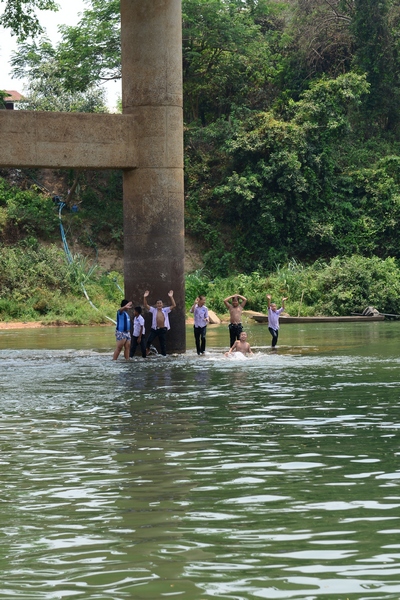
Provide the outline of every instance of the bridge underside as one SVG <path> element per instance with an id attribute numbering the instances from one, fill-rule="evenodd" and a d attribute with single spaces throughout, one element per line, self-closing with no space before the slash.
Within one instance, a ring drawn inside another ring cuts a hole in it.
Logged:
<path id="1" fill-rule="evenodd" d="M 159 299 L 168 304 L 168 290 L 173 290 L 177 307 L 171 315 L 171 329 L 167 338 L 167 351 L 171 352 L 185 352 L 184 235 L 183 146 L 181 0 L 121 0 L 122 92 L 123 115 L 13 111 L 0 111 L 0 140 L 1 148 L 0 167 L 74 168 L 81 169 L 122 169 L 124 173 L 124 263 L 125 297 L 133 301 L 134 305 L 142 305 L 144 290 L 150 290 L 149 303 L 153 304 Z"/>

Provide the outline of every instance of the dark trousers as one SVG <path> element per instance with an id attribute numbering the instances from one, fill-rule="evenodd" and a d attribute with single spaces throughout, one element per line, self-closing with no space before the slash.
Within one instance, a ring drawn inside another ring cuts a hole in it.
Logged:
<path id="1" fill-rule="evenodd" d="M 229 324 L 230 342 L 230 348 L 232 347 L 236 340 L 239 340 L 240 334 L 243 330 L 243 327 L 241 323 L 237 324 L 231 324 L 233 323 Z"/>
<path id="2" fill-rule="evenodd" d="M 144 336 L 142 335 L 140 343 L 138 341 L 138 337 L 140 336 L 132 336 L 131 342 L 130 355 L 131 359 L 134 356 L 138 345 L 140 346 L 142 357 L 145 358 L 146 356 L 146 344 Z"/>
<path id="3" fill-rule="evenodd" d="M 204 354 L 206 345 L 206 326 L 202 327 L 198 327 L 194 326 L 194 334 L 196 346 L 197 354 L 200 355 L 200 354 Z"/>
<path id="4" fill-rule="evenodd" d="M 163 328 L 154 329 L 152 328 L 149 335 L 149 336 L 147 340 L 146 347 L 149 348 L 155 338 L 157 337 L 159 338 L 160 350 L 162 355 L 166 357 L 166 338 L 167 328 L 165 327 Z"/>
<path id="5" fill-rule="evenodd" d="M 274 329 L 270 327 L 267 328 L 272 336 L 272 347 L 275 347 L 277 343 L 279 330 Z"/>

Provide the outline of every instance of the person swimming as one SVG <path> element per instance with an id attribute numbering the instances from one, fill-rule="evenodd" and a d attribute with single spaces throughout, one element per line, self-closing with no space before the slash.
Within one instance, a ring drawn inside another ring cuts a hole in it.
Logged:
<path id="1" fill-rule="evenodd" d="M 251 349 L 250 345 L 247 341 L 247 332 L 241 332 L 240 335 L 239 340 L 236 340 L 228 352 L 224 353 L 226 357 L 233 357 L 240 354 L 244 357 L 248 355 L 252 355 L 253 353 Z"/>

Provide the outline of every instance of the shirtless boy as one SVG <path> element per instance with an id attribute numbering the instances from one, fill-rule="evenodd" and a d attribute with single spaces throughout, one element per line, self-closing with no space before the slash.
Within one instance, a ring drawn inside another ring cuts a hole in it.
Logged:
<path id="1" fill-rule="evenodd" d="M 245 332 L 241 332 L 240 335 L 239 340 L 236 340 L 231 348 L 230 348 L 229 352 L 225 353 L 225 357 L 230 355 L 234 352 L 239 352 L 243 354 L 244 355 L 249 354 L 253 354 L 250 345 L 247 341 L 247 333 Z"/>
<path id="2" fill-rule="evenodd" d="M 152 321 L 150 334 L 147 340 L 146 347 L 146 353 L 149 354 L 151 345 L 154 339 L 158 336 L 160 345 L 161 355 L 166 356 L 166 332 L 170 329 L 169 314 L 176 306 L 173 296 L 173 292 L 172 290 L 168 292 L 171 302 L 171 306 L 164 307 L 162 300 L 158 300 L 155 307 L 149 306 L 146 298 L 149 296 L 149 291 L 145 291 L 144 296 L 144 306 L 152 315 Z"/>
<path id="3" fill-rule="evenodd" d="M 224 303 L 230 314 L 230 322 L 229 326 L 230 340 L 230 347 L 232 347 L 235 341 L 239 339 L 240 335 L 243 330 L 243 327 L 241 321 L 241 317 L 243 309 L 247 302 L 247 298 L 238 294 L 234 294 L 224 299 Z M 243 300 L 239 303 L 239 299 Z M 228 301 L 231 300 L 231 303 Z"/>
<path id="4" fill-rule="evenodd" d="M 267 293 L 266 297 L 268 302 L 268 328 L 270 333 L 272 337 L 272 348 L 275 348 L 278 340 L 279 328 L 279 316 L 284 309 L 284 303 L 287 297 L 282 297 L 282 304 L 280 309 L 277 309 L 277 305 L 271 302 L 271 295 Z"/>

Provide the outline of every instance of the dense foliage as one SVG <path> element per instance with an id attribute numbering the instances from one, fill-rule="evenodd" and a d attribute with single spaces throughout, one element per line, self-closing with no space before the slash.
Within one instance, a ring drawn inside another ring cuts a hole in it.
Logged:
<path id="1" fill-rule="evenodd" d="M 0 241 L 10 243 L 30 237 L 40 238 L 46 240 L 54 236 L 58 221 L 56 212 L 50 198 L 47 198 L 34 189 L 22 190 L 17 186 L 12 186 L 7 183 L 5 179 L 0 179 Z"/>
<path id="2" fill-rule="evenodd" d="M 249 277 L 237 291 L 248 291 L 253 309 L 265 309 L 265 286 L 290 296 L 289 306 L 295 312 L 302 296 L 302 311 L 341 314 L 375 303 L 385 312 L 400 312 L 396 301 L 400 247 L 397 231 L 400 223 L 400 52 L 400 5 L 395 0 L 182 0 L 186 195 L 186 231 L 202 248 L 206 276 L 197 282 L 218 311 L 222 309 L 221 298 Z M 54 48 L 46 38 L 24 43 L 13 60 L 15 75 L 28 77 L 33 98 L 37 87 L 45 100 L 47 85 L 56 85 L 60 99 L 77 93 L 88 99 L 102 80 L 120 78 L 119 0 L 90 0 L 77 27 L 61 27 L 62 39 Z M 121 242 L 121 181 L 114 175 L 103 185 L 104 211 L 98 210 L 99 186 L 85 177 L 80 181 L 82 209 L 74 223 L 85 231 L 87 213 L 91 212 L 90 238 L 101 243 L 112 237 Z M 3 231 L 17 231 L 16 239 L 31 236 L 49 237 L 53 221 L 40 225 L 35 202 L 28 208 L 22 196 L 14 205 L 3 189 L 0 213 Z M 103 110 L 100 96 L 87 110 Z M 72 100 L 65 110 L 86 110 Z M 188 279 L 189 297 L 200 292 Z M 237 275 L 238 279 L 220 279 L 240 272 L 254 275 Z M 282 282 L 283 272 L 290 287 Z"/>
<path id="3" fill-rule="evenodd" d="M 0 25 L 5 28 L 10 29 L 13 34 L 17 35 L 20 40 L 23 40 L 30 36 L 34 36 L 43 32 L 43 29 L 40 24 L 36 11 L 37 9 L 44 10 L 51 10 L 56 11 L 58 6 L 54 0 L 0 0 L 0 4 L 4 4 L 1 8 L 3 9 L 0 18 Z"/>
<path id="4" fill-rule="evenodd" d="M 102 272 L 97 266 L 95 252 L 89 252 L 86 257 L 76 253 L 70 265 L 61 247 L 58 225 L 58 208 L 51 197 L 36 186 L 25 191 L 0 179 L 0 240 L 5 243 L 0 247 L 0 320 L 41 320 L 48 323 L 66 322 L 79 324 L 109 322 L 107 317 L 112 318 L 121 298 L 122 274 Z M 293 315 L 333 314 L 340 315 L 360 311 L 372 303 L 382 312 L 400 315 L 400 267 L 394 258 L 363 257 L 356 254 L 348 257 L 336 257 L 327 261 L 320 259 L 308 266 L 292 260 L 266 274 L 259 271 L 222 278 L 213 276 L 205 270 L 189 274 L 186 283 L 186 304 L 188 309 L 198 294 L 207 294 L 207 305 L 218 313 L 225 313 L 223 298 L 239 292 L 248 298 L 247 308 L 258 311 L 266 311 L 266 293 L 272 293 L 277 303 L 282 296 L 288 296 L 287 309 Z M 82 179 L 76 193 L 81 202 L 78 214 L 63 208 L 63 222 L 69 243 L 78 236 L 81 245 L 96 251 L 96 245 L 102 243 L 100 252 L 114 235 L 114 243 L 120 243 L 121 227 L 122 215 L 117 213 L 113 194 L 118 192 L 121 180 L 114 174 L 115 179 L 103 179 L 100 174 L 94 174 L 91 179 Z M 98 309 L 94 309 L 84 297 L 83 287 Z M 397 163 L 390 167 L 394 170 L 398 167 Z M 117 226 L 112 228 L 113 219 Z"/>
<path id="5" fill-rule="evenodd" d="M 211 274 L 227 275 L 233 271 L 269 270 L 293 257 L 304 262 L 356 253 L 369 257 L 400 257 L 400 247 L 395 233 L 399 224 L 399 146 L 397 139 L 400 117 L 400 57 L 399 52 L 400 12 L 397 0 L 285 0 L 183 0 L 183 51 L 187 232 L 203 246 L 205 266 Z M 103 80 L 120 77 L 119 4 L 118 0 L 91 0 L 78 25 L 61 27 L 62 39 L 54 48 L 46 39 L 23 44 L 14 59 L 15 74 L 45 82 L 48 69 L 65 92 L 86 94 Z"/>
<path id="6" fill-rule="evenodd" d="M 122 178 L 120 172 L 93 172 L 77 173 L 72 170 L 58 173 L 57 184 L 65 190 L 59 197 L 66 203 L 62 213 L 62 217 L 69 236 L 79 240 L 81 245 L 95 248 L 100 245 L 104 247 L 111 246 L 122 248 L 123 222 L 122 203 L 117 200 L 122 196 Z M 0 176 L 0 241 L 9 245 L 28 238 L 45 241 L 60 240 L 59 223 L 59 204 L 55 203 L 50 189 L 46 189 L 46 179 L 34 171 L 26 169 L 11 171 L 11 183 Z M 68 191 L 74 181 L 77 185 L 71 198 L 68 202 Z M 78 212 L 70 212 L 74 204 L 79 208 Z"/>
<path id="7" fill-rule="evenodd" d="M 277 304 L 283 296 L 288 296 L 286 311 L 293 316 L 332 315 L 347 315 L 353 312 L 360 312 L 366 307 L 372 305 L 384 313 L 400 314 L 400 269 L 394 259 L 365 258 L 355 255 L 348 258 L 335 258 L 327 262 L 320 260 L 308 267 L 294 261 L 264 276 L 257 272 L 213 279 L 205 272 L 200 271 L 188 275 L 186 279 L 186 305 L 187 311 L 199 293 L 207 295 L 207 306 L 221 315 L 227 313 L 222 300 L 233 293 L 240 293 L 248 298 L 246 309 L 263 312 L 267 310 L 266 294 L 270 293 Z M 70 323 L 74 324 L 107 323 L 114 318 L 121 299 L 122 276 L 116 272 L 106 273 L 94 268 L 92 263 L 81 256 L 75 256 L 73 264 L 68 263 L 62 250 L 55 245 L 44 246 L 29 238 L 11 247 L 7 246 L 0 248 L 0 321 L 17 320 L 29 321 L 40 320 L 46 323 Z M 87 293 L 95 308 L 84 298 L 83 287 Z"/>
<path id="8" fill-rule="evenodd" d="M 29 321 L 40 320 L 46 323 L 60 324 L 65 322 L 75 324 L 105 323 L 110 321 L 106 317 L 115 318 L 115 307 L 119 305 L 121 294 L 119 287 L 122 283 L 122 276 L 116 273 L 102 273 L 96 270 L 81 256 L 76 256 L 73 265 L 68 263 L 62 250 L 56 245 L 43 246 L 39 244 L 32 237 L 11 247 L 7 246 L 0 248 L 0 321 L 17 320 Z M 94 300 L 96 309 L 84 298 L 83 287 L 90 298 Z"/>
<path id="9" fill-rule="evenodd" d="M 345 256 L 356 253 L 369 257 L 400 257 L 400 248 L 396 234 L 399 223 L 399 145 L 397 139 L 400 113 L 398 100 L 400 64 L 398 52 L 399 8 L 397 2 L 300 0 L 277 6 L 270 2 L 218 2 L 219 10 L 227 12 L 234 7 L 240 12 L 239 5 L 253 24 L 253 39 L 260 48 L 268 68 L 261 73 L 256 59 L 247 63 L 246 79 L 252 83 L 250 92 L 238 98 L 234 85 L 237 71 L 229 88 L 225 88 L 221 105 L 215 80 L 196 96 L 200 107 L 197 114 L 185 112 L 188 125 L 185 135 L 187 231 L 203 241 L 206 268 L 213 274 L 228 275 L 231 271 L 269 270 L 293 257 L 306 263 L 321 257 Z M 235 52 L 219 45 L 218 61 L 223 65 L 251 49 L 237 32 Z M 208 45 L 197 43 L 196 61 L 207 65 Z M 216 33 L 209 18 L 207 42 L 215 44 Z M 189 77 L 185 89 L 189 107 L 194 103 L 188 90 L 194 77 Z M 202 85 L 206 86 L 208 77 L 202 77 Z M 197 7 L 216 3 L 196 3 Z M 221 86 L 220 75 L 214 77 Z"/>
<path id="10" fill-rule="evenodd" d="M 97 248 L 101 243 L 103 250 L 111 244 L 114 248 L 121 245 L 122 231 L 122 206 L 114 201 L 114 195 L 120 194 L 121 176 L 117 173 L 106 174 L 98 173 L 81 175 L 74 198 L 80 208 L 76 214 L 67 203 L 61 212 L 62 221 L 73 260 L 70 265 L 62 248 L 59 224 L 60 205 L 28 171 L 19 170 L 15 172 L 16 180 L 11 184 L 0 177 L 0 320 L 40 320 L 51 323 L 67 322 L 79 324 L 108 322 L 107 314 L 114 318 L 115 307 L 121 301 L 122 274 L 102 272 L 97 266 Z M 95 299 L 97 310 L 93 309 L 84 297 L 84 287 L 90 298 Z M 85 250 L 85 255 L 74 251 L 74 240 L 79 240 L 79 249 Z"/>
<path id="11" fill-rule="evenodd" d="M 236 275 L 226 278 L 216 277 L 212 281 L 206 272 L 198 271 L 187 276 L 186 285 L 187 307 L 191 305 L 198 294 L 205 294 L 207 298 L 207 305 L 218 313 L 225 313 L 223 299 L 234 293 L 244 295 L 248 301 L 246 309 L 263 312 L 267 311 L 266 293 L 270 294 L 278 305 L 283 297 L 288 297 L 285 306 L 287 312 L 293 316 L 338 315 L 348 315 L 354 312 L 361 312 L 368 306 L 374 306 L 381 312 L 389 314 L 400 314 L 400 269 L 398 264 L 392 257 L 382 260 L 377 257 L 365 258 L 358 255 L 354 255 L 347 258 L 334 258 L 329 261 L 319 260 L 310 265 L 306 266 L 293 260 L 271 272 L 266 277 L 258 272 Z"/>

